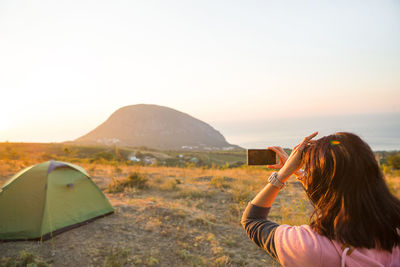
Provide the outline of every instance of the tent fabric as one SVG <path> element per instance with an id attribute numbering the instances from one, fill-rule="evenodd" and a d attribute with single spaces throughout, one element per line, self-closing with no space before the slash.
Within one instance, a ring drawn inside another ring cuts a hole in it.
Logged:
<path id="1" fill-rule="evenodd" d="M 47 173 L 48 174 L 54 170 L 55 169 L 61 167 L 67 167 L 69 166 L 64 163 L 65 162 L 50 161 L 48 168 Z"/>
<path id="2" fill-rule="evenodd" d="M 49 161 L 26 168 L 18 173 L 3 185 L 0 191 L 0 240 L 12 240 L 45 239 L 63 231 L 70 229 L 97 218 L 113 213 L 114 210 L 105 196 L 97 186 L 90 178 L 83 168 L 67 162 Z"/>

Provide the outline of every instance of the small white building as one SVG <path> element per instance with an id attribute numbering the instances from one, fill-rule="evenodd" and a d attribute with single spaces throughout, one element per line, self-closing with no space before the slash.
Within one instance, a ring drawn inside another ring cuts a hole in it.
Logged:
<path id="1" fill-rule="evenodd" d="M 129 156 L 129 160 L 135 162 L 140 162 L 141 160 L 135 156 L 133 155 L 131 156 Z"/>

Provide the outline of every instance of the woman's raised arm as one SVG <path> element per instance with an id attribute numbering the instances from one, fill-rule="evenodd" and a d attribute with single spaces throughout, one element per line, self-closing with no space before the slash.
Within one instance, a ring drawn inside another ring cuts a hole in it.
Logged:
<path id="1" fill-rule="evenodd" d="M 271 147 L 270 149 L 274 150 L 277 154 L 280 159 L 280 164 L 273 165 L 269 165 L 269 167 L 282 168 L 278 171 L 277 178 L 280 182 L 285 183 L 290 176 L 301 168 L 301 154 L 304 149 L 312 140 L 319 132 L 315 132 L 310 135 L 304 138 L 302 142 L 293 149 L 290 155 L 287 159 L 285 157 L 286 153 L 279 147 Z M 280 190 L 280 188 L 274 186 L 269 182 L 256 196 L 251 202 L 254 205 L 261 207 L 271 207 L 277 195 Z"/>

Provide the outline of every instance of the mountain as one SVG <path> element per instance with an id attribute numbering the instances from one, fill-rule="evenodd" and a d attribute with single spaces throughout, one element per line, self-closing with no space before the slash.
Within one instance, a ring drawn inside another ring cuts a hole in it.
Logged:
<path id="1" fill-rule="evenodd" d="M 145 146 L 151 148 L 166 150 L 165 149 L 222 150 L 230 150 L 240 148 L 239 146 L 229 144 L 225 139 L 223 135 L 208 124 L 193 117 L 185 113 L 167 107 L 147 104 L 137 104 L 123 107 L 114 112 L 106 121 L 87 134 L 75 140 L 75 142 L 89 144 L 104 144 L 109 145 L 116 144 L 129 147 L 136 147 Z"/>

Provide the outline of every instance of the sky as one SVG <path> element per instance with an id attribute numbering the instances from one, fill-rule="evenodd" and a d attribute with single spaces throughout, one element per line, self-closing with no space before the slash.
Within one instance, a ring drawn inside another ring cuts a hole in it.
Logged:
<path id="1" fill-rule="evenodd" d="M 102 1 L 35 1 L 1 0 L 0 6 L 0 141 L 57 142 L 75 139 L 91 130 L 107 119 L 114 111 L 123 106 L 142 103 L 163 105 L 182 111 L 210 124 L 222 133 L 230 142 L 249 143 L 252 135 L 260 134 L 267 129 L 249 126 L 273 121 L 275 126 L 283 121 L 288 132 L 296 120 L 334 116 L 357 116 L 361 114 L 400 114 L 400 1 L 225 1 L 221 0 L 181 1 L 126 0 Z M 242 128 L 250 129 L 238 139 L 235 134 Z"/>

